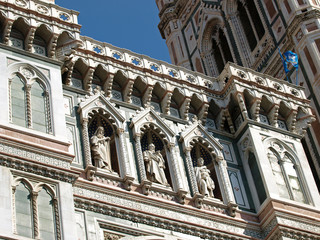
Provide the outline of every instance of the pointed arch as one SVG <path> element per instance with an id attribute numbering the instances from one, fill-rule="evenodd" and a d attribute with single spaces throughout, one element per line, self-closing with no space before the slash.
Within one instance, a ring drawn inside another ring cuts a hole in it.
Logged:
<path id="1" fill-rule="evenodd" d="M 52 133 L 51 108 L 50 98 L 51 94 L 50 83 L 46 76 L 42 72 L 32 65 L 23 63 L 16 63 L 9 66 L 9 99 L 10 121 L 14 124 L 34 129 L 41 132 Z"/>
<path id="2" fill-rule="evenodd" d="M 302 173 L 301 165 L 293 147 L 278 139 L 271 137 L 264 140 L 265 145 L 267 148 L 267 154 L 271 167 L 274 177 L 275 175 L 276 183 L 278 188 L 279 196 L 285 198 L 293 200 L 304 203 L 309 203 L 306 192 L 307 190 L 307 186 L 304 186 L 304 177 Z"/>
<path id="3" fill-rule="evenodd" d="M 201 51 L 204 56 L 204 60 L 206 68 L 210 76 L 217 76 L 223 71 L 224 67 L 227 62 L 234 62 L 231 45 L 230 45 L 227 34 L 225 27 L 224 29 L 224 24 L 223 20 L 220 16 L 216 16 L 209 20 L 206 24 L 202 37 L 201 46 Z"/>

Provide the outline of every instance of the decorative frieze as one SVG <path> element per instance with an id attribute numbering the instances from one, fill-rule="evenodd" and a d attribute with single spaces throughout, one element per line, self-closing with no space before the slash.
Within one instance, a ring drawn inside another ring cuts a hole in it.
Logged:
<path id="1" fill-rule="evenodd" d="M 249 237 L 261 238 L 259 230 L 248 229 L 244 226 L 237 226 L 226 219 L 223 220 L 213 216 L 203 217 L 197 216 L 196 212 L 191 213 L 187 213 L 186 209 L 170 209 L 169 205 L 167 207 L 145 203 L 131 199 L 83 188 L 78 187 L 74 187 L 75 203 L 75 207 L 84 209 L 112 216 L 159 227 L 167 226 L 167 229 L 174 229 L 181 232 L 189 234 L 194 234 L 193 232 L 196 228 L 200 231 L 197 235 L 204 231 L 210 233 L 211 237 L 216 236 L 216 230 L 229 232 L 230 239 L 233 239 L 232 234 L 238 235 L 236 239 L 241 239 Z M 87 199 L 92 199 L 89 201 L 85 200 Z M 188 222 L 188 224 L 184 224 L 184 222 Z"/>

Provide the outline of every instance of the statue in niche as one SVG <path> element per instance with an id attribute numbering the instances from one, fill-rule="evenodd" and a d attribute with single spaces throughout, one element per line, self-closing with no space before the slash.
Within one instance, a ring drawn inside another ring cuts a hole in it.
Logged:
<path id="1" fill-rule="evenodd" d="M 110 137 L 105 137 L 104 134 L 104 128 L 101 126 L 99 126 L 92 137 L 91 138 L 91 149 L 94 162 L 94 166 L 111 171 L 112 171 L 111 163 L 110 150 Z"/>
<path id="2" fill-rule="evenodd" d="M 149 144 L 149 150 L 144 151 L 143 153 L 143 157 L 146 164 L 147 177 L 150 181 L 162 184 L 168 186 L 170 186 L 169 185 L 166 178 L 164 170 L 165 168 L 165 162 L 159 150 L 155 152 L 155 147 L 153 143 Z"/>
<path id="3" fill-rule="evenodd" d="M 213 191 L 215 188 L 215 184 L 213 180 L 211 179 L 210 175 L 210 171 L 204 164 L 204 159 L 202 158 L 198 158 L 197 163 L 197 167 L 195 167 L 195 174 L 198 187 L 201 194 L 207 197 L 214 197 Z"/>

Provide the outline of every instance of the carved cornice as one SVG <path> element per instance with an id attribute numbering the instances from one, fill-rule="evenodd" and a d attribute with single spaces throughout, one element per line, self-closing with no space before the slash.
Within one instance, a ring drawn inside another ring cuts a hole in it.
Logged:
<path id="1" fill-rule="evenodd" d="M 85 198 L 77 194 L 86 195 L 88 190 L 84 189 L 74 189 L 75 199 L 75 207 L 104 214 L 115 217 L 124 219 L 138 223 L 144 224 L 169 230 L 173 230 L 190 235 L 196 236 L 207 239 L 216 239 L 216 237 L 220 237 L 223 239 L 243 239 L 260 238 L 260 231 L 247 228 L 248 226 L 243 225 L 243 227 L 235 226 L 235 224 L 228 221 L 218 221 L 215 219 L 195 216 L 187 214 L 184 212 L 173 211 L 157 206 L 145 205 L 140 202 L 131 201 L 127 199 L 117 197 L 108 195 L 103 196 L 99 193 L 95 192 L 95 198 L 99 198 L 99 200 L 93 201 L 93 199 L 89 196 Z M 103 203 L 107 199 L 112 203 Z M 130 205 L 135 208 L 129 209 Z M 228 232 L 228 234 L 224 234 L 223 232 Z M 144 213 L 148 210 L 148 214 Z"/>
<path id="2" fill-rule="evenodd" d="M 78 177 L 78 173 L 74 171 L 70 170 L 53 168 L 52 167 L 43 165 L 36 162 L 31 161 L 27 161 L 20 159 L 15 158 L 6 156 L 2 154 L 0 154 L 0 165 L 6 167 L 34 174 L 50 178 L 57 179 L 57 180 L 69 183 L 74 183 Z"/>

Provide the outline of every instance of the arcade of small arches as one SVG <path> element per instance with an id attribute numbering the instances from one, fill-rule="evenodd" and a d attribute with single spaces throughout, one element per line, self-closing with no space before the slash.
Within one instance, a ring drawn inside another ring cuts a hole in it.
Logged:
<path id="1" fill-rule="evenodd" d="M 23 17 L 17 17 L 17 19 L 12 19 L 6 18 L 1 12 L 0 17 L 0 42 L 13 47 L 53 59 L 59 59 L 66 54 L 70 54 L 73 48 L 78 47 L 81 41 L 75 39 L 75 36 L 68 31 L 63 29 L 59 29 L 59 33 L 56 30 L 54 33 L 53 29 L 58 29 L 54 26 L 50 26 L 44 23 L 36 23 L 39 25 L 33 25 L 30 23 L 35 21 L 29 21 Z"/>
<path id="2" fill-rule="evenodd" d="M 204 125 L 210 128 L 233 134 L 239 129 L 242 122 L 247 119 L 256 121 L 293 132 L 297 132 L 301 130 L 295 126 L 307 116 L 311 114 L 301 106 L 294 109 L 290 103 L 277 97 L 270 97 L 269 93 L 250 90 L 250 86 L 240 92 L 233 90 L 225 97 L 221 99 L 213 97 L 207 94 L 214 93 L 216 96 L 222 94 L 231 84 L 226 86 L 221 92 L 212 91 L 208 88 L 206 94 L 200 93 L 196 90 L 197 86 L 192 86 L 195 88 L 180 88 L 174 83 L 164 82 L 149 80 L 143 76 L 139 75 L 135 75 L 127 76 L 130 74 L 121 69 L 108 70 L 106 66 L 99 64 L 94 68 L 87 65 L 83 58 L 78 58 L 68 72 L 70 76 L 69 80 L 64 79 L 64 83 L 76 89 L 80 89 L 89 92 L 103 90 L 105 97 L 120 105 L 123 103 L 127 103 L 131 105 L 133 109 L 152 107 L 155 111 L 169 117 L 179 120 L 186 121 L 190 121 L 194 118 L 200 119 Z"/>

